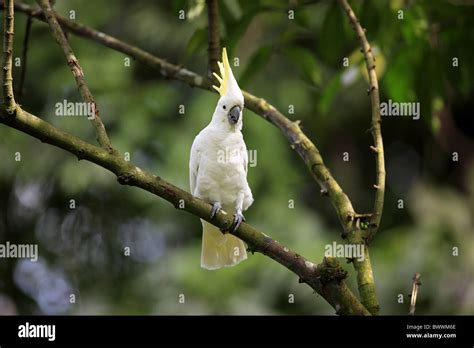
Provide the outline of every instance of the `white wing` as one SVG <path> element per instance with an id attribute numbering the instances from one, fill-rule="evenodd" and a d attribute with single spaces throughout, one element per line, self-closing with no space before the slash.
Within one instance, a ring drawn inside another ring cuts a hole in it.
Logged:
<path id="1" fill-rule="evenodd" d="M 243 163 L 244 169 L 246 176 L 248 173 L 248 152 L 245 143 L 243 145 L 243 150 L 242 148 L 243 154 Z"/>
<path id="2" fill-rule="evenodd" d="M 194 193 L 196 186 L 196 180 L 199 168 L 200 155 L 199 144 L 200 143 L 199 134 L 197 135 L 192 145 L 190 155 L 189 170 L 190 186 L 191 194 L 195 195 L 194 194 Z"/>

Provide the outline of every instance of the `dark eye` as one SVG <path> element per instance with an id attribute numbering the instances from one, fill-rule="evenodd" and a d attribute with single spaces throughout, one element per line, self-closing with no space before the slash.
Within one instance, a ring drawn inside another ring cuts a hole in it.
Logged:
<path id="1" fill-rule="evenodd" d="M 223 109 L 226 110 L 226 105 L 223 105 Z"/>

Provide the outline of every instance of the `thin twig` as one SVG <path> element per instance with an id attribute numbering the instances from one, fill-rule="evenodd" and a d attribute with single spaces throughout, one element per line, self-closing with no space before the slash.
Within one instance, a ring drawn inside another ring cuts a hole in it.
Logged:
<path id="1" fill-rule="evenodd" d="M 23 43 L 23 47 L 21 63 L 21 67 L 20 80 L 18 89 L 17 93 L 21 100 L 24 90 L 24 83 L 26 74 L 27 64 L 27 58 L 28 46 L 30 34 L 32 23 L 32 18 L 30 14 L 27 19 L 26 27 L 25 31 L 25 35 Z"/>
<path id="2" fill-rule="evenodd" d="M 363 304 L 374 315 L 378 313 L 379 309 L 379 305 L 376 293 L 374 277 L 369 255 L 369 244 L 377 231 L 380 224 L 383 208 L 385 188 L 385 175 L 384 152 L 381 131 L 380 104 L 378 82 L 375 67 L 375 59 L 372 53 L 371 47 L 365 35 L 365 31 L 360 24 L 347 0 L 338 0 L 341 6 L 348 17 L 359 39 L 364 56 L 369 77 L 370 87 L 368 91 L 370 95 L 372 108 L 371 128 L 374 144 L 372 151 L 376 157 L 376 183 L 374 187 L 376 191 L 373 214 L 372 213 L 366 235 L 364 239 L 365 244 L 364 249 L 365 257 L 363 261 L 354 261 L 354 267 L 357 273 L 357 280 L 359 292 Z M 355 230 L 359 230 L 356 225 Z"/>
<path id="3" fill-rule="evenodd" d="M 208 77 L 212 80 L 216 79 L 213 76 L 213 72 L 218 72 L 218 62 L 220 58 L 220 41 L 219 18 L 219 11 L 218 0 L 206 0 L 207 7 L 208 11 Z"/>
<path id="4" fill-rule="evenodd" d="M 83 71 L 60 25 L 57 20 L 49 1 L 50 0 L 37 0 L 50 27 L 52 34 L 64 52 L 67 62 L 76 81 L 76 83 L 84 101 L 90 105 L 94 113 L 94 117 L 91 117 L 91 121 L 95 128 L 97 140 L 101 147 L 112 153 L 115 151 L 112 146 L 100 117 L 98 108 L 85 80 Z"/>
<path id="5" fill-rule="evenodd" d="M 2 68 L 3 72 L 2 77 L 3 104 L 5 104 L 5 108 L 8 114 L 14 114 L 16 106 L 13 87 L 12 66 L 13 49 L 14 29 L 14 0 L 6 0 L 3 2 L 4 6 L 4 17 L 3 40 L 4 41 L 3 48 L 3 61 Z"/>
<path id="6" fill-rule="evenodd" d="M 379 228 L 383 210 L 385 189 L 385 169 L 384 150 L 381 129 L 380 101 L 378 81 L 375 66 L 375 59 L 370 45 L 366 37 L 364 29 L 355 15 L 347 0 L 338 0 L 347 15 L 360 42 L 362 51 L 364 55 L 369 78 L 369 87 L 368 92 L 370 95 L 372 108 L 371 127 L 371 131 L 374 143 L 371 149 L 376 157 L 376 182 L 373 189 L 376 189 L 373 213 L 370 222 L 367 235 L 367 239 L 369 243 L 373 239 Z"/>
<path id="7" fill-rule="evenodd" d="M 409 315 L 414 315 L 415 313 L 417 296 L 418 290 L 421 285 L 420 278 L 421 277 L 420 273 L 415 273 L 412 279 L 413 280 L 411 296 L 411 299 L 409 311 Z"/>

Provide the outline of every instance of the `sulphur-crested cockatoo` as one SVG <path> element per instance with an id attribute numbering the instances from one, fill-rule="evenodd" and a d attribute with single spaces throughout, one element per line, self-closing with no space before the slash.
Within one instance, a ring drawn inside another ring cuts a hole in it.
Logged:
<path id="1" fill-rule="evenodd" d="M 244 97 L 232 72 L 228 59 L 225 47 L 222 54 L 222 62 L 218 62 L 220 75 L 213 73 L 221 86 L 212 86 L 219 92 L 220 97 L 210 122 L 196 137 L 191 148 L 190 161 L 190 188 L 193 195 L 212 204 L 211 219 L 215 217 L 216 213 L 221 209 L 230 213 L 234 213 L 234 221 L 231 227 L 232 232 L 236 231 L 244 219 L 243 213 L 253 202 L 253 197 L 247 181 L 248 159 L 247 149 L 241 132 L 242 128 L 242 113 L 244 105 Z M 203 229 L 201 263 L 202 268 L 212 270 L 236 265 L 247 258 L 246 248 L 243 241 L 231 234 L 222 232 L 216 227 L 201 219 Z"/>

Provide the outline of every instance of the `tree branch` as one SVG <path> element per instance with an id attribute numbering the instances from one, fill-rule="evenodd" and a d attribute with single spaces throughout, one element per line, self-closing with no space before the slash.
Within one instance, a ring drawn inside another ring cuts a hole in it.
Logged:
<path id="1" fill-rule="evenodd" d="M 372 108 L 371 127 L 371 131 L 374 142 L 374 146 L 370 147 L 376 156 L 376 183 L 374 187 L 376 191 L 374 209 L 370 219 L 369 227 L 364 240 L 365 257 L 363 262 L 354 261 L 354 266 L 357 272 L 357 280 L 359 292 L 362 302 L 367 309 L 373 314 L 377 314 L 379 310 L 379 304 L 377 299 L 374 278 L 372 268 L 370 261 L 368 245 L 373 238 L 379 227 L 383 209 L 385 186 L 385 175 L 384 152 L 381 130 L 380 103 L 378 83 L 375 67 L 375 59 L 373 55 L 371 47 L 365 35 L 365 29 L 363 29 L 350 6 L 346 0 L 338 0 L 341 6 L 348 17 L 359 39 L 364 56 L 369 77 L 370 87 L 368 91 L 370 95 Z"/>
<path id="2" fill-rule="evenodd" d="M 375 154 L 376 158 L 376 183 L 374 186 L 376 192 L 373 213 L 370 222 L 367 237 L 368 242 L 372 240 L 379 228 L 383 210 L 385 189 L 385 166 L 383 141 L 381 131 L 380 101 L 378 81 L 375 66 L 375 59 L 370 45 L 365 34 L 365 30 L 360 24 L 352 9 L 346 0 L 338 0 L 347 15 L 358 37 L 365 60 L 368 73 L 370 86 L 368 92 L 370 95 L 372 108 L 371 127 L 371 131 L 374 143 L 371 149 Z"/>
<path id="3" fill-rule="evenodd" d="M 220 60 L 221 49 L 220 48 L 220 42 L 219 19 L 219 11 L 218 0 L 206 0 L 207 7 L 208 11 L 208 75 L 209 79 L 214 80 L 213 73 L 214 72 L 218 73 L 219 71 L 217 62 Z"/>
<path id="4" fill-rule="evenodd" d="M 371 314 L 377 315 L 380 309 L 377 297 L 373 272 L 370 259 L 369 248 L 367 245 L 364 245 L 364 261 L 358 261 L 357 259 L 353 261 L 355 270 L 357 274 L 356 278 L 361 301 Z"/>
<path id="5" fill-rule="evenodd" d="M 14 4 L 13 0 L 5 0 L 3 4 L 4 6 L 4 19 L 3 38 L 4 42 L 3 47 L 3 61 L 2 68 L 3 72 L 2 77 L 3 102 L 5 105 L 6 110 L 8 114 L 13 114 L 16 106 L 14 95 L 13 87 L 12 66 L 13 48 L 14 26 Z"/>
<path id="6" fill-rule="evenodd" d="M 420 279 L 421 277 L 420 273 L 415 273 L 412 279 L 413 280 L 411 296 L 411 299 L 409 311 L 409 315 L 414 315 L 415 313 L 417 296 L 418 290 L 421 285 Z"/>
<path id="7" fill-rule="evenodd" d="M 95 127 L 97 140 L 101 147 L 112 153 L 115 151 L 112 146 L 100 117 L 98 108 L 85 80 L 83 71 L 61 27 L 56 18 L 52 8 L 51 7 L 49 0 L 37 0 L 50 27 L 53 36 L 62 49 L 67 60 L 67 63 L 70 68 L 82 97 L 85 102 L 91 106 L 95 116 L 90 119 L 94 127 Z"/>
<path id="8" fill-rule="evenodd" d="M 120 184 L 139 187 L 168 201 L 178 209 L 182 209 L 213 224 L 223 230 L 228 230 L 233 222 L 233 217 L 223 211 L 219 212 L 214 220 L 210 220 L 211 205 L 195 197 L 157 176 L 149 174 L 118 156 L 84 141 L 55 127 L 39 118 L 23 110 L 17 105 L 15 117 L 8 117 L 2 110 L 0 122 L 36 138 L 46 143 L 56 146 L 77 156 L 79 160 L 83 159 L 94 163 L 110 171 L 116 175 Z M 352 293 L 343 280 L 347 276 L 335 259 L 325 259 L 321 265 L 315 265 L 296 253 L 283 246 L 263 233 L 246 223 L 242 223 L 238 230 L 233 234 L 246 242 L 252 251 L 262 253 L 273 259 L 293 272 L 300 278 L 300 282 L 305 282 L 334 307 L 338 314 L 351 315 L 369 315 L 369 313 Z"/>

